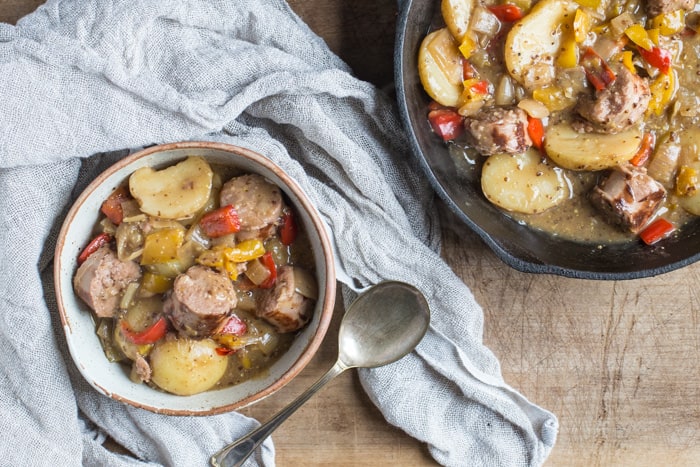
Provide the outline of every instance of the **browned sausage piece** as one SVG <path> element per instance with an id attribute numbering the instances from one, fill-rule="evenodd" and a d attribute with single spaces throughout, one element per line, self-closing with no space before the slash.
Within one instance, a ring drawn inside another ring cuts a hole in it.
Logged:
<path id="1" fill-rule="evenodd" d="M 203 266 L 193 266 L 175 279 L 172 290 L 168 293 L 163 306 L 163 310 L 169 317 L 174 327 L 183 335 L 191 337 L 204 337 L 209 335 L 226 319 L 230 312 L 237 305 L 237 295 L 230 279 L 225 275 Z"/>
<path id="2" fill-rule="evenodd" d="M 579 101 L 575 109 L 586 121 L 576 123 L 575 128 L 579 131 L 587 132 L 596 131 L 606 133 L 617 133 L 626 129 L 638 122 L 644 115 L 648 107 L 651 96 L 650 88 L 647 80 L 631 72 L 626 67 L 622 66 L 616 70 L 616 80 L 607 88 L 596 92 L 594 97 L 584 95 Z"/>
<path id="3" fill-rule="evenodd" d="M 223 185 L 220 195 L 220 206 L 233 205 L 237 212 L 240 221 L 241 231 L 256 231 L 267 227 L 277 222 L 281 215 L 283 207 L 283 200 L 280 188 L 269 182 L 262 176 L 255 174 L 249 174 L 233 178 Z"/>
<path id="4" fill-rule="evenodd" d="M 134 361 L 132 365 L 132 378 L 138 381 L 149 382 L 151 378 L 152 372 L 151 368 L 149 364 L 146 360 L 141 354 L 137 353 Z"/>
<path id="5" fill-rule="evenodd" d="M 140 280 L 141 272 L 139 265 L 132 261 L 120 261 L 115 253 L 106 244 L 93 253 L 81 264 L 76 273 L 73 284 L 77 295 L 88 304 L 98 317 L 113 317 L 118 308 L 121 296 L 128 284 Z"/>
<path id="6" fill-rule="evenodd" d="M 600 210 L 611 223 L 619 225 L 634 233 L 641 230 L 657 210 L 666 193 L 665 188 L 658 182 L 646 174 L 644 170 L 633 170 L 622 166 L 610 172 L 608 177 L 593 189 L 590 198 L 592 204 Z"/>
<path id="7" fill-rule="evenodd" d="M 283 266 L 278 269 L 277 280 L 273 288 L 265 290 L 261 296 L 256 314 L 270 323 L 281 333 L 296 331 L 304 326 L 310 319 L 313 313 L 314 300 L 307 298 L 295 291 L 294 270 L 292 266 Z"/>
<path id="8" fill-rule="evenodd" d="M 517 154 L 525 152 L 532 145 L 532 141 L 527 131 L 528 121 L 526 112 L 516 107 L 490 107 L 482 110 L 474 116 L 466 118 L 464 124 L 467 131 L 467 137 L 470 143 L 480 154 L 487 156 L 500 153 Z"/>

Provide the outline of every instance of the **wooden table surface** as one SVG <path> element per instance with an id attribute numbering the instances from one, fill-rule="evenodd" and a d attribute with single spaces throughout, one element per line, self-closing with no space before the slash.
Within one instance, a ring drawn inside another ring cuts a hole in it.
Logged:
<path id="1" fill-rule="evenodd" d="M 700 465 L 700 292 L 700 264 L 653 278 L 628 281 L 589 281 L 517 272 L 501 262 L 477 237 L 443 207 L 444 243 L 443 256 L 473 292 L 485 311 L 485 342 L 500 359 L 505 380 L 534 402 L 556 413 L 560 420 L 560 434 L 546 466 L 614 466 Z M 278 465 L 395 465 L 408 466 L 435 465 L 424 446 L 397 429 L 388 425 L 361 389 L 356 373 L 351 371 L 340 376 L 280 427 L 274 435 Z M 392 57 L 396 16 L 396 0 L 353 1 L 333 0 L 293 0 L 289 4 L 362 78 L 382 87 L 392 84 Z M 323 374 L 336 359 L 337 318 L 322 350 L 298 378 L 275 395 L 242 412 L 265 421 Z M 0 21 L 12 23 L 41 4 L 40 0 L 0 0 Z"/>

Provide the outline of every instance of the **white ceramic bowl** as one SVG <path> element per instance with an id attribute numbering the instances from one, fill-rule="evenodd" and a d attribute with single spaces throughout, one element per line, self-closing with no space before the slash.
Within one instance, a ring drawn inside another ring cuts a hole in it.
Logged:
<path id="1" fill-rule="evenodd" d="M 246 149 L 225 144 L 206 142 L 183 142 L 151 147 L 127 157 L 112 166 L 93 181 L 78 198 L 67 215 L 59 235 L 55 256 L 54 274 L 58 307 L 70 352 L 79 371 L 96 390 L 114 399 L 155 412 L 177 415 L 207 415 L 225 412 L 246 406 L 273 393 L 285 385 L 306 366 L 321 344 L 331 320 L 335 299 L 335 271 L 333 254 L 327 232 L 317 210 L 296 182 L 279 167 L 261 155 Z M 237 167 L 247 172 L 260 174 L 280 186 L 295 208 L 309 236 L 314 254 L 319 288 L 319 296 L 312 320 L 295 340 L 292 346 L 269 370 L 266 375 L 230 387 L 189 396 L 178 396 L 156 390 L 144 384 L 136 384 L 129 379 L 128 370 L 118 363 L 110 363 L 105 356 L 94 329 L 93 313 L 74 292 L 72 280 L 77 268 L 77 258 L 80 251 L 92 237 L 102 201 L 136 169 L 146 166 L 157 168 L 171 165 L 191 155 L 200 156 L 212 163 Z"/>

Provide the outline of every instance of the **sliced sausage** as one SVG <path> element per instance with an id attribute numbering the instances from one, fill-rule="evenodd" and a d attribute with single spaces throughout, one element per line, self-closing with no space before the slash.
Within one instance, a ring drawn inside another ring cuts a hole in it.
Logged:
<path id="1" fill-rule="evenodd" d="M 137 381 L 149 382 L 151 378 L 152 372 L 150 365 L 142 355 L 137 353 L 134 361 L 132 365 L 132 378 Z"/>
<path id="2" fill-rule="evenodd" d="M 76 273 L 73 284 L 77 294 L 95 313 L 99 317 L 113 317 L 118 308 L 121 297 L 128 284 L 140 280 L 141 272 L 139 265 L 132 261 L 123 261 L 119 260 L 116 253 L 106 244 L 93 253 L 81 264 Z"/>
<path id="3" fill-rule="evenodd" d="M 651 94 L 647 79 L 641 77 L 631 72 L 626 67 L 622 66 L 616 70 L 616 78 L 611 85 L 600 91 L 596 91 L 594 96 L 584 95 L 579 101 L 575 108 L 576 112 L 586 121 L 576 122 L 575 127 L 578 131 L 587 132 L 595 131 L 606 133 L 617 133 L 626 129 L 638 122 L 644 115 L 650 102 Z"/>
<path id="4" fill-rule="evenodd" d="M 296 331 L 304 326 L 311 318 L 315 301 L 308 298 L 297 292 L 295 287 L 294 270 L 292 266 L 283 266 L 278 269 L 277 279 L 273 288 L 265 290 L 261 295 L 256 314 L 270 323 L 281 333 Z"/>
<path id="5" fill-rule="evenodd" d="M 231 280 L 225 275 L 203 266 L 193 266 L 176 278 L 173 284 L 173 288 L 168 294 L 164 302 L 163 309 L 168 316 L 173 325 L 181 335 L 192 337 L 204 337 L 210 335 L 228 316 L 237 303 L 237 296 Z"/>
<path id="6" fill-rule="evenodd" d="M 527 130 L 528 122 L 526 112 L 516 107 L 490 107 L 484 109 L 474 116 L 466 118 L 464 124 L 467 131 L 467 137 L 470 144 L 481 154 L 487 156 L 500 153 L 517 154 L 525 152 L 533 144 Z"/>
<path id="7" fill-rule="evenodd" d="M 646 5 L 646 10 L 649 16 L 653 17 L 663 13 L 669 13 L 681 9 L 688 11 L 692 10 L 695 5 L 695 0 L 647 0 Z"/>
<path id="8" fill-rule="evenodd" d="M 661 184 L 641 170 L 622 166 L 614 170 L 593 189 L 590 196 L 591 203 L 599 209 L 610 223 L 619 225 L 636 234 L 650 219 L 659 207 L 667 191 Z"/>
<path id="9" fill-rule="evenodd" d="M 255 174 L 249 174 L 238 177 L 234 177 L 223 185 L 220 195 L 220 206 L 233 205 L 237 212 L 239 218 L 241 231 L 259 231 L 277 223 L 282 213 L 283 205 L 283 200 L 280 188 L 259 175 Z"/>

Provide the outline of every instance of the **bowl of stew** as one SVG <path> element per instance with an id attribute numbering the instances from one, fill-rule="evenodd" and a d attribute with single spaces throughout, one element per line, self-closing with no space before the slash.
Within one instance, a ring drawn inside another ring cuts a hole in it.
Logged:
<path id="1" fill-rule="evenodd" d="M 700 89 L 696 86 L 700 44 L 698 13 L 693 2 L 590 0 L 518 0 L 481 2 L 466 0 L 409 0 L 399 19 L 395 63 L 398 106 L 415 156 L 441 199 L 507 264 L 521 271 L 593 279 L 631 279 L 657 275 L 691 264 L 700 258 L 699 214 L 700 189 Z"/>
<path id="2" fill-rule="evenodd" d="M 80 372 L 97 391 L 122 402 L 159 413 L 179 415 L 208 415 L 232 410 L 254 403 L 283 387 L 305 367 L 320 346 L 330 323 L 335 301 L 335 277 L 334 260 L 327 231 L 315 206 L 297 183 L 278 166 L 264 156 L 244 148 L 214 142 L 182 142 L 150 147 L 120 160 L 95 179 L 77 199 L 64 220 L 56 246 L 54 274 L 58 307 L 71 356 Z"/>

